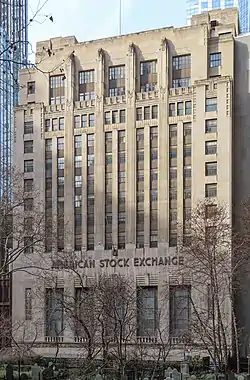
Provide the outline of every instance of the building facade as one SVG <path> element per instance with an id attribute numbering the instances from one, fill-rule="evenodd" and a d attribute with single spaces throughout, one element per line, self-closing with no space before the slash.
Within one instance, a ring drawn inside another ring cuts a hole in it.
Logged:
<path id="1" fill-rule="evenodd" d="M 245 201 L 249 199 L 250 189 L 250 185 L 248 173 L 249 164 L 250 160 L 248 143 L 250 138 L 249 129 L 249 109 L 248 111 L 250 89 L 249 80 L 249 74 L 250 70 L 248 57 L 250 49 L 250 35 L 238 36 L 235 40 L 235 113 L 235 127 L 234 138 L 235 142 L 234 153 L 234 173 L 235 178 L 234 185 L 235 222 L 237 223 L 237 217 L 241 215 L 241 200 Z M 250 328 L 248 314 L 249 316 L 249 268 L 245 266 L 245 270 L 240 279 L 237 286 L 239 290 L 237 294 L 237 306 L 236 310 L 239 323 L 239 330 L 242 335 L 241 356 L 246 358 L 249 354 L 249 346 Z"/>
<path id="2" fill-rule="evenodd" d="M 206 198 L 227 204 L 230 221 L 232 212 L 232 88 L 234 73 L 234 37 L 237 33 L 237 10 L 215 11 L 193 17 L 192 26 L 178 29 L 168 28 L 78 44 L 75 37 L 55 38 L 37 43 L 36 58 L 40 63 L 39 70 L 22 70 L 20 74 L 20 103 L 15 112 L 15 147 L 14 162 L 24 173 L 24 188 L 30 184 L 39 189 L 46 220 L 46 240 L 42 258 L 53 270 L 58 288 L 73 294 L 80 285 L 75 272 L 63 270 L 64 264 L 55 263 L 59 255 L 64 259 L 70 257 L 77 262 L 86 287 L 98 273 L 121 274 L 133 278 L 134 284 L 144 290 L 149 307 L 147 323 L 153 323 L 157 302 L 167 306 L 162 323 L 168 325 L 170 310 L 174 310 L 175 289 L 167 304 L 160 296 L 166 282 L 189 294 L 193 280 L 181 274 L 186 261 L 177 250 L 178 223 L 183 225 L 184 237 L 188 237 L 190 212 L 195 205 Z M 32 320 L 41 319 L 41 330 L 37 336 L 37 350 L 40 354 L 51 355 L 55 352 L 54 342 L 62 342 L 61 355 L 76 354 L 79 342 L 69 324 L 58 337 L 53 326 L 47 327 L 47 313 L 40 307 L 49 303 L 31 295 L 32 290 L 38 288 L 36 277 L 21 271 L 14 273 L 13 286 L 13 323 L 23 320 L 27 330 L 31 329 Z M 183 342 L 174 328 L 169 328 L 166 339 L 170 338 L 176 344 L 171 352 L 172 358 L 183 359 Z M 137 336 L 139 342 L 152 343 L 157 339 L 152 329 L 150 334 Z M 186 305 L 182 325 L 188 326 L 190 305 Z M 44 295 L 51 286 L 44 278 L 40 286 Z M 53 53 L 50 58 L 42 59 L 48 47 Z M 33 94 L 23 90 L 27 85 L 36 88 Z M 29 260 L 36 260 L 36 252 L 30 252 Z M 55 215 L 58 222 L 52 223 Z"/>
<path id="3" fill-rule="evenodd" d="M 18 71 L 25 66 L 28 56 L 28 39 L 27 35 L 28 17 L 28 4 L 27 0 L 11 0 L 9 1 L 0 3 L 0 50 L 1 54 L 0 67 L 0 196 L 7 191 L 9 194 L 11 191 L 11 171 L 12 167 L 14 118 L 13 118 L 14 106 L 18 104 L 19 91 L 18 80 Z M 11 318 L 11 278 L 5 276 L 1 276 L 0 283 L 0 315 Z M 0 261 L 4 263 L 4 250 L 2 240 L 0 236 Z M 6 346 L 6 341 L 1 341 L 1 345 Z"/>
<path id="4" fill-rule="evenodd" d="M 201 0 L 187 0 L 187 20 L 190 24 L 192 15 L 194 15 L 216 9 L 225 9 L 234 7 L 238 7 L 239 13 L 239 21 L 240 33 L 248 33 L 250 30 L 250 25 L 249 21 L 250 15 L 250 4 L 249 0 L 209 0 L 205 1 Z"/>
<path id="5" fill-rule="evenodd" d="M 0 68 L 0 155 L 0 195 L 6 187 L 10 187 L 10 168 L 12 167 L 13 143 L 13 107 L 18 104 L 19 91 L 18 80 L 18 71 L 27 65 L 28 55 L 28 0 L 22 0 L 20 1 L 13 0 L 0 3 L 0 31 L 1 29 L 0 42 L 1 59 Z"/>

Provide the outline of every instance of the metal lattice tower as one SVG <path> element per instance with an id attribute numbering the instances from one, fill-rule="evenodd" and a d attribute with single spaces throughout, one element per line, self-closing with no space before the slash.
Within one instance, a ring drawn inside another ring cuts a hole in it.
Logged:
<path id="1" fill-rule="evenodd" d="M 28 58 L 28 0 L 0 0 L 0 195 L 7 189 L 11 194 L 11 181 L 12 153 L 14 124 L 13 113 L 13 108 L 18 102 L 18 93 L 19 89 L 18 82 L 18 70 L 26 66 Z"/>

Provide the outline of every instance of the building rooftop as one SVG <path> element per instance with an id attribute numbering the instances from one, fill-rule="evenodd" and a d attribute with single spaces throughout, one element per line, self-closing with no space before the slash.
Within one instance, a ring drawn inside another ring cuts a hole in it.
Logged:
<path id="1" fill-rule="evenodd" d="M 238 35 L 238 8 L 230 8 L 232 9 L 215 10 L 192 16 L 191 26 L 185 26 L 176 28 L 172 26 L 162 28 L 147 30 L 114 36 L 92 40 L 87 41 L 79 42 L 75 36 L 57 37 L 52 37 L 51 39 L 42 41 L 38 41 L 36 45 L 36 52 L 39 53 L 48 48 L 49 45 L 53 45 L 53 50 L 60 50 L 66 47 L 77 45 L 81 45 L 98 44 L 103 43 L 104 46 L 106 42 L 116 41 L 124 38 L 134 40 L 132 39 L 136 36 L 151 34 L 156 34 L 163 31 L 175 33 L 185 32 L 196 27 L 200 27 L 203 25 L 208 25 L 211 21 L 216 20 L 218 23 L 218 25 L 228 25 L 232 24 L 235 25 L 235 34 Z"/>

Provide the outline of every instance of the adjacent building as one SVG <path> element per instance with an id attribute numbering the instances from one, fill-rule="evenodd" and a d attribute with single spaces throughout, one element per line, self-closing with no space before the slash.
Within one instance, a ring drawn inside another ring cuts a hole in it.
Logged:
<path id="1" fill-rule="evenodd" d="M 0 72 L 0 195 L 6 187 L 10 187 L 10 168 L 12 167 L 13 145 L 13 107 L 18 104 L 19 93 L 18 78 L 18 71 L 27 65 L 28 55 L 28 0 L 22 0 L 18 1 L 13 0 L 6 2 L 1 2 L 0 7 L 0 49 L 1 53 Z"/>
<path id="2" fill-rule="evenodd" d="M 250 31 L 250 0 L 205 0 L 207 1 L 201 0 L 186 0 L 187 8 L 187 20 L 190 24 L 192 15 L 198 14 L 204 12 L 217 9 L 226 9 L 234 7 L 238 7 L 239 13 L 239 23 L 240 33 L 246 33 Z"/>
<path id="3" fill-rule="evenodd" d="M 0 62 L 0 196 L 5 192 L 11 193 L 11 175 L 13 151 L 13 132 L 14 130 L 13 107 L 18 104 L 19 93 L 18 76 L 18 71 L 25 66 L 28 56 L 28 39 L 27 35 L 28 17 L 28 0 L 11 0 L 9 1 L 1 1 L 0 6 L 0 53 L 1 57 Z M 0 280 L 0 314 L 6 317 L 11 317 L 11 279 L 3 275 Z M 1 242 L 0 253 L 0 261 L 4 260 Z M 4 347 L 7 342 L 1 342 Z"/>
<path id="4" fill-rule="evenodd" d="M 37 43 L 36 54 L 39 70 L 21 70 L 20 75 L 20 103 L 15 112 L 15 139 L 14 162 L 24 174 L 24 189 L 32 190 L 32 185 L 40 190 L 46 219 L 46 240 L 43 253 L 45 262 L 51 262 L 61 296 L 66 290 L 73 295 L 80 286 L 77 276 L 52 263 L 58 252 L 66 257 L 70 252 L 78 261 L 89 260 L 93 264 L 80 266 L 85 286 L 89 286 L 92 278 L 102 270 L 110 274 L 119 273 L 132 276 L 135 285 L 143 289 L 145 322 L 148 327 L 148 335 L 137 333 L 139 342 L 156 344 L 157 338 L 154 331 L 155 315 L 162 301 L 167 308 L 165 319 L 172 312 L 169 331 L 164 339 L 171 339 L 175 344 L 171 354 L 174 359 L 183 359 L 183 343 L 178 330 L 188 326 L 190 316 L 189 293 L 192 289 L 192 279 L 180 275 L 185 259 L 179 255 L 177 248 L 178 224 L 183 224 L 185 238 L 189 236 L 189 220 L 192 208 L 205 198 L 228 205 L 228 215 L 232 219 L 233 175 L 232 161 L 233 123 L 234 37 L 238 34 L 237 9 L 214 11 L 192 17 L 192 26 L 176 29 L 172 27 L 82 43 L 77 42 L 75 37 L 55 38 Z M 36 341 L 36 349 L 40 354 L 51 355 L 55 349 L 54 343 L 63 343 L 60 355 L 75 354 L 80 342 L 69 324 L 61 334 L 56 335 L 55 326 L 62 324 L 63 314 L 57 311 L 57 323 L 51 324 L 47 321 L 48 313 L 42 310 L 43 304 L 52 307 L 51 299 L 32 299 L 32 292 L 37 286 L 37 278 L 26 272 L 15 272 L 13 283 L 13 323 L 23 320 L 28 331 L 37 314 L 42 321 Z M 158 297 L 167 281 L 171 286 L 172 295 L 167 302 Z M 181 313 L 177 300 L 180 292 L 185 299 L 185 312 L 179 320 Z M 50 283 L 45 281 L 40 284 L 45 298 L 50 296 Z M 48 47 L 54 53 L 44 59 Z M 36 256 L 36 252 L 29 252 L 29 258 Z M 53 216 L 57 216 L 57 224 L 53 223 Z M 114 260 L 119 260 L 120 265 L 115 265 Z M 127 260 L 133 264 L 123 265 Z M 27 87 L 35 90 L 26 92 Z"/>
<path id="5" fill-rule="evenodd" d="M 250 70 L 249 63 L 250 39 L 250 34 L 239 36 L 235 39 L 235 113 L 234 118 L 235 122 L 234 137 L 234 193 L 235 215 L 235 222 L 238 222 L 237 217 L 239 217 L 242 210 L 240 200 L 245 200 L 249 199 L 250 189 L 249 174 L 248 176 L 250 159 L 249 152 L 249 141 L 250 137 L 249 128 L 249 101 L 250 87 L 249 76 Z M 237 297 L 238 307 L 236 308 L 237 314 L 237 319 L 239 323 L 239 330 L 242 336 L 241 356 L 246 358 L 249 354 L 249 339 L 250 335 L 249 314 L 249 270 L 247 266 L 236 286 L 238 290 Z"/>

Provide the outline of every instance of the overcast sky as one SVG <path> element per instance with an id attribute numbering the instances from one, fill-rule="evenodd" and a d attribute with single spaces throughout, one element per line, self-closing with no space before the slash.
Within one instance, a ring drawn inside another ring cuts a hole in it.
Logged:
<path id="1" fill-rule="evenodd" d="M 86 41 L 98 38 L 113 36 L 119 34 L 119 6 L 120 0 L 35 0 L 29 0 L 29 18 L 46 2 L 46 4 L 36 17 L 34 22 L 31 23 L 29 30 L 29 38 L 34 50 L 36 41 L 47 39 L 51 37 L 75 35 L 78 41 Z M 122 4 L 122 33 L 127 33 L 173 25 L 178 26 L 185 25 L 185 6 L 186 0 L 121 0 Z M 54 22 L 48 20 L 48 16 L 53 16 Z"/>

